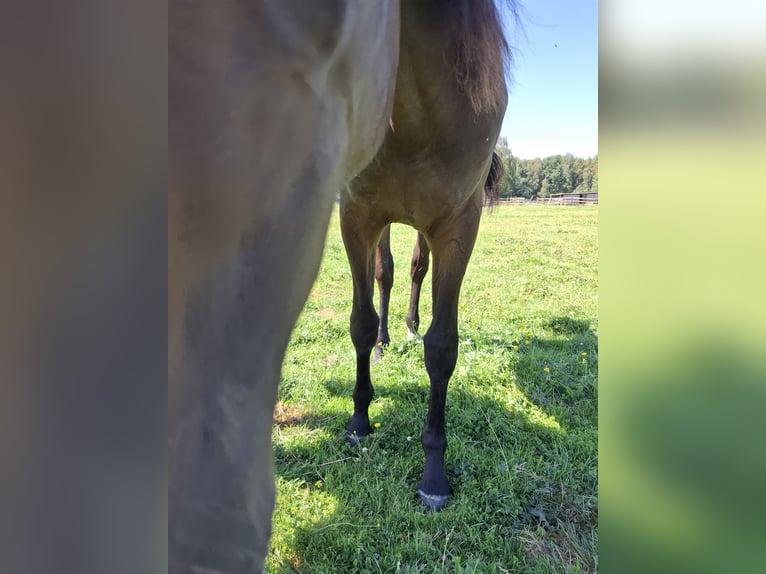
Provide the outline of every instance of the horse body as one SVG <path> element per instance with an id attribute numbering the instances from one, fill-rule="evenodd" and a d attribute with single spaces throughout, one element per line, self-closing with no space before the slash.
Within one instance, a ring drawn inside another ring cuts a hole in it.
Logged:
<path id="1" fill-rule="evenodd" d="M 441 509 L 452 492 L 444 469 L 446 389 L 457 359 L 457 312 L 460 287 L 475 242 L 484 196 L 484 190 L 507 101 L 504 78 L 502 32 L 492 0 L 473 2 L 471 8 L 461 2 L 448 4 L 434 0 L 402 4 L 401 45 L 392 120 L 384 141 L 373 161 L 341 194 L 341 229 L 352 273 L 354 291 L 350 332 L 357 356 L 357 372 L 354 393 L 354 413 L 346 430 L 352 443 L 372 432 L 367 409 L 374 393 L 370 377 L 370 355 L 384 327 L 372 303 L 376 259 L 385 264 L 387 258 L 376 248 L 386 227 L 393 222 L 409 224 L 421 233 L 433 256 L 433 321 L 424 338 L 425 361 L 431 388 L 428 412 L 421 440 L 426 456 L 425 470 L 417 491 L 422 501 L 432 509 Z M 482 60 L 468 62 L 461 70 L 461 33 L 472 36 L 471 40 L 486 40 Z M 490 10 L 494 20 L 470 19 L 461 22 L 466 28 L 456 30 L 453 11 Z M 482 82 L 467 86 L 461 80 L 461 73 L 483 77 L 493 89 L 483 94 L 472 93 Z M 481 37 L 493 32 L 492 23 L 500 29 L 493 42 Z M 387 312 L 387 300 L 380 305 Z"/>
<path id="2" fill-rule="evenodd" d="M 400 3 L 317 0 L 309 8 L 300 0 L 171 0 L 169 7 L 168 244 L 168 544 L 169 573 L 260 573 L 267 550 L 274 500 L 271 428 L 281 363 L 293 327 L 316 276 L 335 194 L 342 188 L 342 229 L 355 283 L 351 333 L 358 355 L 355 413 L 349 428 L 360 436 L 370 430 L 366 410 L 373 393 L 369 378 L 369 359 L 379 322 L 371 302 L 375 247 L 384 227 L 391 222 L 408 223 L 423 233 L 434 255 L 434 320 L 425 339 L 427 368 L 433 389 L 423 441 L 427 467 L 419 489 L 425 502 L 438 509 L 450 490 L 443 469 L 445 392 L 457 352 L 457 298 L 478 225 L 482 187 L 505 105 L 503 74 L 485 72 L 502 68 L 502 36 L 492 0 L 412 1 Z M 477 55 L 466 49 L 474 38 L 484 47 Z"/>
<path id="3" fill-rule="evenodd" d="M 172 0 L 169 7 L 169 81 L 168 425 L 168 548 L 170 573 L 209 572 L 260 573 L 267 550 L 274 499 L 271 427 L 282 359 L 292 329 L 316 276 L 336 191 L 368 163 L 382 142 L 392 106 L 398 47 L 399 10 L 396 2 L 316 1 L 308 11 L 303 1 L 291 0 L 205 2 L 201 0 Z"/>
<path id="4" fill-rule="evenodd" d="M 345 201 L 365 210 L 368 218 L 381 221 L 404 223 L 423 231 L 433 226 L 435 221 L 450 216 L 483 188 L 505 108 L 507 95 L 502 75 L 496 78 L 497 100 L 490 109 L 476 112 L 465 89 L 459 85 L 455 70 L 455 40 L 450 35 L 449 19 L 440 13 L 452 9 L 450 5 L 437 0 L 429 2 L 413 2 L 403 4 L 400 55 L 394 104 L 391 122 L 382 146 L 372 163 L 356 178 L 342 196 Z M 500 47 L 496 46 L 498 54 L 486 56 L 499 57 Z M 444 19 L 442 26 L 435 24 Z"/>
<path id="5" fill-rule="evenodd" d="M 379 294 L 379 312 L 380 316 L 378 334 L 374 351 L 375 360 L 382 357 L 384 348 L 389 344 L 388 321 L 390 293 L 393 286 L 394 270 L 394 262 L 390 245 L 390 224 L 384 230 L 376 248 L 375 263 L 375 273 Z M 419 308 L 420 292 L 422 284 L 429 267 L 430 257 L 430 249 L 424 235 L 418 231 L 411 259 L 410 268 L 411 285 L 408 309 L 405 321 L 408 331 L 408 339 L 414 339 L 417 335 L 420 323 Z M 484 205 L 492 206 L 499 192 L 500 184 L 505 172 L 502 162 L 497 154 L 493 151 L 491 167 L 484 186 Z"/>

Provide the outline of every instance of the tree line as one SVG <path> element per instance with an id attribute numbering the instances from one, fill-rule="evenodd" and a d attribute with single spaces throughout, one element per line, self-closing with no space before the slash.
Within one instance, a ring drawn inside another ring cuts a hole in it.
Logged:
<path id="1" fill-rule="evenodd" d="M 598 155 L 587 159 L 575 157 L 571 154 L 550 156 L 543 159 L 537 158 L 529 160 L 514 157 L 507 143 L 507 139 L 503 137 L 498 140 L 496 151 L 505 168 L 505 174 L 502 181 L 499 194 L 500 198 L 521 197 L 529 199 L 543 198 L 560 193 L 594 193 L 598 191 Z"/>

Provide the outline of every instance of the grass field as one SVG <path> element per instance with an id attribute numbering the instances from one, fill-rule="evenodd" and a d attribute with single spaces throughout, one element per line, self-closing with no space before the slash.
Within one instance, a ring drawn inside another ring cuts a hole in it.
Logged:
<path id="1" fill-rule="evenodd" d="M 404 320 L 409 293 L 409 260 L 416 233 L 406 226 L 392 227 L 395 274 L 390 321 L 391 344 L 384 358 L 371 367 L 376 396 L 370 407 L 370 420 L 381 425 L 359 448 L 345 442 L 345 426 L 351 416 L 355 366 L 353 346 L 348 333 L 352 286 L 336 213 L 332 221 L 320 274 L 294 332 L 285 362 L 273 433 L 278 492 L 267 572 L 335 573 L 378 572 L 424 573 L 441 572 L 594 572 L 597 568 L 597 280 L 597 207 L 541 207 L 504 205 L 485 215 L 463 286 L 460 304 L 460 355 L 447 395 L 447 468 L 455 494 L 442 513 L 427 513 L 414 498 L 425 460 L 419 440 L 427 406 L 428 380 L 423 363 L 423 340 L 407 341 Z M 421 297 L 421 335 L 426 330 L 431 318 L 430 270 Z"/>

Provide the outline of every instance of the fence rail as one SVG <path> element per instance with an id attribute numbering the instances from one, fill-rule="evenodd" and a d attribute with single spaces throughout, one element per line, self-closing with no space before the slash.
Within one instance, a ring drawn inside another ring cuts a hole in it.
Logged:
<path id="1" fill-rule="evenodd" d="M 498 205 L 520 205 L 524 204 L 533 205 L 563 205 L 567 206 L 580 205 L 598 205 L 598 194 L 564 194 L 545 198 L 529 199 L 518 197 L 499 199 L 497 202 Z"/>

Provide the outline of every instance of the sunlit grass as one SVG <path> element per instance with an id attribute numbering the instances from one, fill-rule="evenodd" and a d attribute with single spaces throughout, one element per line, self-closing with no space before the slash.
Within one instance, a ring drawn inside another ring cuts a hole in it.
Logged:
<path id="1" fill-rule="evenodd" d="M 409 260 L 416 233 L 407 227 L 393 226 L 392 245 L 396 268 L 390 320 L 391 346 L 371 370 L 377 396 L 369 409 L 376 433 L 355 449 L 344 442 L 344 430 L 351 412 L 355 354 L 347 331 L 351 297 L 350 275 L 335 216 L 331 224 L 322 269 L 288 347 L 273 435 L 277 470 L 278 498 L 268 568 L 270 572 L 594 572 L 597 561 L 597 237 L 597 207 L 503 206 L 485 215 L 460 300 L 460 357 L 448 391 L 446 464 L 455 495 L 443 512 L 429 515 L 415 500 L 415 488 L 424 467 L 420 435 L 427 405 L 428 385 L 421 340 L 407 341 L 404 319 L 409 295 Z M 430 272 L 421 299 L 421 333 L 427 329 L 431 314 Z"/>

